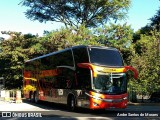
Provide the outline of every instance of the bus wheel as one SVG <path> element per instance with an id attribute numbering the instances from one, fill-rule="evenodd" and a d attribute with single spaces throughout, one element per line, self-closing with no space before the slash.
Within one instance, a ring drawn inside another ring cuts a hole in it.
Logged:
<path id="1" fill-rule="evenodd" d="M 68 102 L 67 106 L 68 104 L 68 109 L 71 111 L 75 111 L 76 108 L 75 99 L 73 95 L 72 95 L 68 98 Z"/>
<path id="2" fill-rule="evenodd" d="M 34 99 L 33 93 L 34 92 L 30 91 L 29 95 L 29 99 L 32 103 L 33 101 L 33 97 Z"/>

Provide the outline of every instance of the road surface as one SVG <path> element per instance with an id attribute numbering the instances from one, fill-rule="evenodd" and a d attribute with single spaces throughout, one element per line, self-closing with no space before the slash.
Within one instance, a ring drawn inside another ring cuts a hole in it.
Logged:
<path id="1" fill-rule="evenodd" d="M 68 111 L 66 106 L 64 105 L 55 104 L 46 102 L 42 102 L 39 104 L 31 103 L 27 101 L 25 101 L 22 103 L 11 103 L 0 101 L 0 112 L 1 110 L 0 120 L 33 120 L 31 119 L 38 120 L 54 120 L 52 119 L 59 120 L 98 120 L 96 119 L 101 120 L 135 120 L 160 120 L 160 104 L 145 104 L 141 105 L 137 104 L 129 105 L 128 108 L 124 109 L 116 110 L 118 109 L 108 110 L 103 111 L 97 110 L 79 109 L 78 111 L 74 112 L 70 112 Z"/>

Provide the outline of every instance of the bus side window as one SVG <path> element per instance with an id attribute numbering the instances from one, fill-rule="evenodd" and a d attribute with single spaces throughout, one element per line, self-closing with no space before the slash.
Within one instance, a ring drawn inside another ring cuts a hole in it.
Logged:
<path id="1" fill-rule="evenodd" d="M 57 66 L 74 66 L 73 61 L 72 53 L 71 50 L 67 50 L 67 51 L 57 54 L 55 60 L 57 64 Z"/>
<path id="2" fill-rule="evenodd" d="M 78 63 L 85 63 L 89 62 L 89 60 L 87 48 L 76 48 L 74 49 L 73 50 L 74 58 L 75 62 L 75 66 L 77 66 Z"/>

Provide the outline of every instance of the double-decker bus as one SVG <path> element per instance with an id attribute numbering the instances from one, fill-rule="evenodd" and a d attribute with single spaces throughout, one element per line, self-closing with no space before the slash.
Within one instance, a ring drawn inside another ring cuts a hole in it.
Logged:
<path id="1" fill-rule="evenodd" d="M 122 108 L 126 108 L 128 100 L 127 96 L 127 80 L 126 73 L 128 69 L 134 71 L 134 77 L 137 78 L 137 72 L 134 68 L 127 66 L 123 66 L 123 60 L 120 53 L 117 49 L 109 47 L 88 46 L 84 46 L 76 46 L 59 51 L 48 54 L 29 60 L 25 62 L 24 75 L 24 96 L 29 99 L 35 102 L 42 101 L 46 101 L 58 103 L 66 104 L 70 110 L 75 110 L 75 108 L 80 107 L 92 109 Z"/>

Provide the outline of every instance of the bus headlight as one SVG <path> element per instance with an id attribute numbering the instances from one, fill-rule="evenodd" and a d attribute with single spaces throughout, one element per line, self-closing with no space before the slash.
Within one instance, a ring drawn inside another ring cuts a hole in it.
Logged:
<path id="1" fill-rule="evenodd" d="M 101 100 L 103 99 L 97 96 L 93 96 L 91 97 L 97 100 Z"/>
<path id="2" fill-rule="evenodd" d="M 85 93 L 85 94 L 94 99 L 98 100 L 102 100 L 102 99 L 99 95 L 95 94 L 96 95 L 91 95 L 86 92 Z"/>

